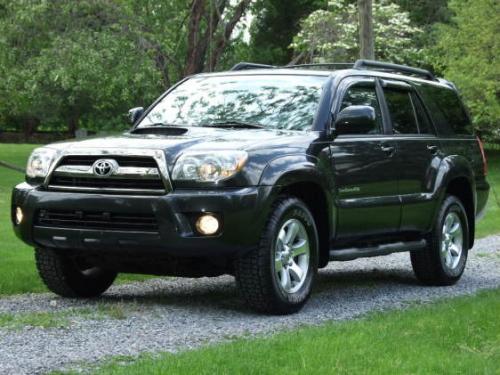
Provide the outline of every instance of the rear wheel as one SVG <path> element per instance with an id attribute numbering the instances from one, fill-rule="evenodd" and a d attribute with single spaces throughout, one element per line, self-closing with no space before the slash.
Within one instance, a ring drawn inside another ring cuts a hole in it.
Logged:
<path id="1" fill-rule="evenodd" d="M 414 271 L 418 279 L 422 282 L 428 285 L 451 285 L 457 282 L 460 278 L 465 268 L 468 253 L 469 235 L 467 215 L 463 206 L 459 199 L 454 196 L 448 196 L 444 201 L 438 215 L 438 217 L 431 234 L 428 248 L 421 251 L 415 251 L 411 253 L 411 260 Z"/>
<path id="2" fill-rule="evenodd" d="M 40 276 L 49 290 L 63 297 L 80 298 L 89 298 L 99 296 L 111 286 L 117 275 L 115 271 L 104 269 L 88 263 L 83 259 L 79 260 L 69 256 L 62 252 L 48 248 L 37 248 L 35 251 L 35 258 L 38 271 Z"/>
<path id="3" fill-rule="evenodd" d="M 276 202 L 267 223 L 258 249 L 236 260 L 236 279 L 242 295 L 250 306 L 258 311 L 276 314 L 286 314 L 298 311 L 305 303 L 310 295 L 318 264 L 318 235 L 313 217 L 306 205 L 298 199 L 293 197 L 283 197 Z"/>

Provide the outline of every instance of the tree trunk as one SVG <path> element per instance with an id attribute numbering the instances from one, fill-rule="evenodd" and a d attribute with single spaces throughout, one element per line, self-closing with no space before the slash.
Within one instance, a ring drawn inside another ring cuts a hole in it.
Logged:
<path id="1" fill-rule="evenodd" d="M 68 132 L 70 137 L 75 137 L 75 133 L 78 128 L 79 119 L 79 115 L 75 112 L 73 112 L 70 116 L 68 123 Z"/>
<path id="2" fill-rule="evenodd" d="M 25 119 L 23 123 L 23 129 L 24 137 L 25 141 L 29 141 L 31 137 L 36 130 L 39 124 L 40 124 L 40 120 L 34 117 L 30 117 L 26 119 Z"/>
<path id="3" fill-rule="evenodd" d="M 205 11 L 206 0 L 193 0 L 188 27 L 187 54 L 186 65 L 184 75 L 189 75 L 201 72 L 203 69 L 206 50 L 207 46 L 200 45 L 201 21 Z"/>
<path id="4" fill-rule="evenodd" d="M 375 59 L 374 46 L 373 18 L 372 11 L 372 0 L 358 0 L 359 22 L 359 29 L 360 51 L 360 58 L 373 60 Z"/>

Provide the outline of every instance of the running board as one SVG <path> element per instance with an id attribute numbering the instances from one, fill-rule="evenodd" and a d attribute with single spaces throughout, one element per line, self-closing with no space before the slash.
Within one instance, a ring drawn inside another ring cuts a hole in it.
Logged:
<path id="1" fill-rule="evenodd" d="M 427 245 L 427 241 L 423 239 L 419 241 L 399 242 L 383 244 L 377 246 L 361 248 L 350 248 L 330 250 L 329 257 L 331 261 L 346 261 L 353 260 L 358 258 L 379 256 L 386 255 L 397 252 L 404 252 L 424 249 Z"/>

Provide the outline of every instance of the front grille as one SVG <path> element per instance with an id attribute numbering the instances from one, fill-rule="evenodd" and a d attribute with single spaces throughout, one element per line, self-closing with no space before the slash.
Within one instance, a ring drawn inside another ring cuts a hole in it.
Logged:
<path id="1" fill-rule="evenodd" d="M 161 190 L 165 188 L 161 180 L 157 179 L 144 179 L 138 180 L 117 178 L 109 179 L 93 178 L 71 177 L 54 176 L 51 180 L 50 185 L 64 186 L 96 188 L 124 189 L 139 190 L 145 189 L 150 190 Z"/>
<path id="2" fill-rule="evenodd" d="M 119 165 L 125 167 L 136 167 L 157 168 L 156 161 L 152 157 L 144 156 L 115 156 L 109 157 L 102 155 L 91 155 L 89 156 L 84 155 L 80 156 L 65 156 L 59 165 L 86 165 L 91 166 L 96 161 L 100 159 L 107 158 L 113 159 L 118 162 Z"/>
<path id="3" fill-rule="evenodd" d="M 136 194 L 161 195 L 166 193 L 165 186 L 159 169 L 156 160 L 150 156 L 138 156 L 118 155 L 114 156 L 104 155 L 69 155 L 62 158 L 50 177 L 48 185 L 48 190 L 65 191 L 81 191 L 91 193 L 118 194 Z M 93 165 L 98 159 L 110 159 L 115 162 L 116 170 L 108 176 L 98 176 L 94 174 Z"/>
<path id="4" fill-rule="evenodd" d="M 129 230 L 152 232 L 158 232 L 158 224 L 155 216 L 148 214 L 137 214 L 89 211 L 49 210 L 41 209 L 36 217 L 36 224 L 40 226 L 60 228 L 79 229 L 116 230 L 131 231 Z"/>

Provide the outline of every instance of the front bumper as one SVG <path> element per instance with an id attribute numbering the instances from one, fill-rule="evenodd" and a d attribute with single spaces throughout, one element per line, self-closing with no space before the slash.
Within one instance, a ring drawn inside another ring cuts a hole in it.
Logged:
<path id="1" fill-rule="evenodd" d="M 49 247 L 73 250 L 86 250 L 119 253 L 125 251 L 139 255 L 148 254 L 194 257 L 219 256 L 229 256 L 256 248 L 264 226 L 269 207 L 271 187 L 252 187 L 233 189 L 207 190 L 177 190 L 163 196 L 137 196 L 55 192 L 41 190 L 23 182 L 14 188 L 12 196 L 12 217 L 15 232 L 20 239 L 33 246 Z M 39 225 L 36 218 L 40 210 L 104 211 L 120 214 L 130 213 L 155 215 L 158 225 L 158 230 L 154 232 L 131 230 L 84 229 L 47 226 Z M 187 216 L 205 212 L 213 212 L 222 218 L 222 231 L 215 236 L 204 237 L 193 231 Z M 22 208 L 24 216 L 22 222 L 16 226 L 14 219 L 16 206 Z"/>

